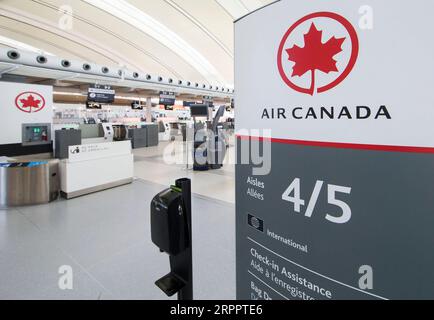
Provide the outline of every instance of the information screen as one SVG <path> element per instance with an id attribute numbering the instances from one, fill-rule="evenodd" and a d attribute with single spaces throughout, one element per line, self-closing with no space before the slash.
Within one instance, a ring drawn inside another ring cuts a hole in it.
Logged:
<path id="1" fill-rule="evenodd" d="M 88 97 L 87 101 L 89 102 L 104 103 L 113 103 L 115 100 L 115 90 L 113 90 L 111 86 L 105 85 L 91 85 L 89 88 L 88 93 Z"/>
<path id="2" fill-rule="evenodd" d="M 208 117 L 209 113 L 209 109 L 208 105 L 192 105 L 190 108 L 192 118 L 193 117 Z"/>
<path id="3" fill-rule="evenodd" d="M 144 106 L 142 105 L 140 101 L 133 101 L 131 104 L 131 108 L 134 110 L 143 110 Z"/>
<path id="4" fill-rule="evenodd" d="M 160 97 L 159 104 L 162 105 L 167 106 L 171 106 L 175 105 L 176 100 L 176 96 L 174 92 L 162 91 L 160 93 Z"/>

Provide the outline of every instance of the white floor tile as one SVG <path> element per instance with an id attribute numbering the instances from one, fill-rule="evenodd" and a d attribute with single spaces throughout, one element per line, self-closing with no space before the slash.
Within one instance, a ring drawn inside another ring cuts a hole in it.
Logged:
<path id="1" fill-rule="evenodd" d="M 168 299 L 155 285 L 154 282 L 169 271 L 169 263 L 168 256 L 160 253 L 157 247 L 151 242 L 150 231 L 150 202 L 155 194 L 174 182 L 171 177 L 166 177 L 167 183 L 163 185 L 137 180 L 132 184 L 68 201 L 62 200 L 47 205 L 19 208 L 0 214 L 0 299 Z M 192 199 L 193 213 L 193 240 L 195 295 L 196 299 L 235 299 L 235 209 L 233 204 L 195 194 Z M 71 265 L 74 271 L 74 291 L 61 291 L 57 284 L 59 278 L 58 269 L 62 265 Z M 215 187 L 211 183 L 210 190 Z"/>

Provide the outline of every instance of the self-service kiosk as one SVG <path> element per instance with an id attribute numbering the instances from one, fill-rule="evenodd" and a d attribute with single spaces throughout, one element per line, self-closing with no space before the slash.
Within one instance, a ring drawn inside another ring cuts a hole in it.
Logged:
<path id="1" fill-rule="evenodd" d="M 190 108 L 194 123 L 194 134 L 193 157 L 194 161 L 193 170 L 198 171 L 206 171 L 212 169 L 220 169 L 223 165 L 223 161 L 226 155 L 227 145 L 225 138 L 221 129 L 219 129 L 219 122 L 225 111 L 225 107 L 223 106 L 219 108 L 214 117 L 213 121 L 207 121 L 206 126 L 201 126 L 196 120 L 197 117 L 204 117 L 208 120 L 211 108 L 207 105 L 192 105 Z"/>
<path id="2" fill-rule="evenodd" d="M 108 123 L 103 123 L 99 124 L 99 136 L 104 137 L 104 139 L 107 141 L 105 142 L 110 142 L 114 141 L 114 132 L 113 125 Z"/>
<path id="3" fill-rule="evenodd" d="M 191 211 L 191 181 L 188 179 L 178 179 L 174 185 L 156 195 L 151 203 L 151 237 L 154 244 L 163 252 L 169 255 L 171 272 L 154 283 L 160 288 L 160 289 L 170 297 L 178 292 L 178 300 L 193 300 L 193 278 L 192 255 L 192 234 Z"/>

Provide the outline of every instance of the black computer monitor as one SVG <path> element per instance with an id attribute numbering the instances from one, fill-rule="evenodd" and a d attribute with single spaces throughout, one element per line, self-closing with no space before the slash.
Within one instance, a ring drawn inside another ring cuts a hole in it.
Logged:
<path id="1" fill-rule="evenodd" d="M 209 115 L 209 106 L 204 104 L 198 104 L 190 106 L 191 116 L 194 117 L 208 117 Z"/>

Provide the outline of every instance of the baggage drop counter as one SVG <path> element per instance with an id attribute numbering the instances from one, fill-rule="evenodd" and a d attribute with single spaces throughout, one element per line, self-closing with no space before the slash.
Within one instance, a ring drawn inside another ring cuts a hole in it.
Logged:
<path id="1" fill-rule="evenodd" d="M 61 191 L 62 196 L 69 199 L 131 183 L 133 182 L 134 158 L 131 149 L 131 141 L 122 141 L 120 142 L 113 142 L 86 144 L 69 147 L 69 158 L 60 161 Z"/>
<path id="2" fill-rule="evenodd" d="M 34 205 L 47 203 L 56 199 L 58 195 L 57 168 L 58 162 L 40 161 L 42 162 L 26 162 L 4 163 L 0 163 L 0 208 L 5 209 L 13 207 L 22 206 Z"/>

